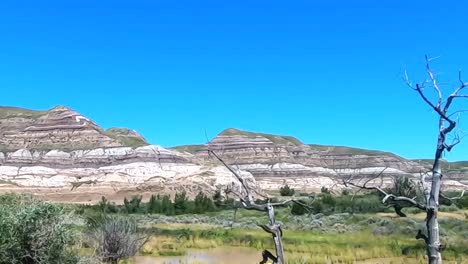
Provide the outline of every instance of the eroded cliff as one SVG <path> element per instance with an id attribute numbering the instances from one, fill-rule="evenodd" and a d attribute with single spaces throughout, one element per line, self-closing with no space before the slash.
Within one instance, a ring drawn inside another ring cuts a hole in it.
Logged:
<path id="1" fill-rule="evenodd" d="M 34 111 L 20 108 L 0 107 L 0 192 L 28 192 L 43 196 L 48 199 L 72 202 L 91 202 L 99 200 L 103 195 L 114 201 L 136 194 L 147 196 L 156 193 L 175 193 L 183 190 L 194 196 L 199 190 L 210 193 L 238 183 L 231 173 L 208 154 L 208 149 L 213 150 L 229 164 L 237 168 L 247 178 L 250 185 L 260 190 L 277 190 L 286 183 L 301 192 L 319 191 L 323 187 L 341 189 L 343 178 L 352 175 L 371 176 L 383 171 L 385 185 L 391 184 L 393 177 L 400 175 L 415 177 L 431 168 L 428 160 L 412 161 L 387 152 L 332 146 L 308 145 L 293 137 L 243 131 L 236 129 L 226 129 L 206 145 L 181 146 L 169 149 L 147 143 L 143 136 L 131 129 L 119 128 L 104 130 L 88 118 L 66 107 L 59 106 L 47 111 Z M 445 163 L 444 187 L 454 189 L 468 189 L 468 164 L 462 163 Z"/>

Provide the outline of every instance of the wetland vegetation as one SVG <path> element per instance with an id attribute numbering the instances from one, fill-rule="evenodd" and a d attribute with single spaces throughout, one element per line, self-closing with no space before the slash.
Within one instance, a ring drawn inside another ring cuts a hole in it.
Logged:
<path id="1" fill-rule="evenodd" d="M 95 228 L 103 216 L 126 220 L 136 224 L 135 233 L 142 238 L 136 257 L 124 256 L 119 260 L 129 263 L 233 263 L 232 259 L 254 264 L 259 261 L 262 249 L 270 249 L 274 247 L 271 236 L 257 226 L 267 221 L 265 216 L 260 212 L 238 209 L 235 201 L 216 194 L 212 197 L 201 194 L 191 200 L 182 193 L 173 198 L 155 195 L 145 203 L 139 196 L 127 199 L 120 205 L 108 202 L 104 197 L 97 205 L 60 205 L 41 202 L 29 196 L 2 195 L 0 222 L 0 263 L 99 263 L 104 260 L 99 253 L 99 245 L 95 243 Z M 415 230 L 424 229 L 424 214 L 412 209 L 405 209 L 408 217 L 401 218 L 377 201 L 382 197 L 375 193 L 362 194 L 353 198 L 347 193 L 338 196 L 330 194 L 326 189 L 316 195 L 310 211 L 294 209 L 293 206 L 277 210 L 277 221 L 282 224 L 286 263 L 377 263 L 425 263 L 425 244 L 415 239 Z M 443 206 L 440 214 L 441 234 L 445 245 L 444 258 L 450 263 L 468 263 L 468 240 L 468 200 L 465 196 L 457 205 Z M 25 252 L 37 252 L 36 262 L 30 260 L 10 261 Z M 306 194 L 296 194 L 307 203 Z"/>

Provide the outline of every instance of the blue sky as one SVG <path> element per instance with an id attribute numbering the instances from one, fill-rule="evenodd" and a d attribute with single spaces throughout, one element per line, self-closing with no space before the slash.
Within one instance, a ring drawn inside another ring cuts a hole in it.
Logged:
<path id="1" fill-rule="evenodd" d="M 89 117 L 103 127 L 128 127 L 138 130 L 152 143 L 166 146 L 205 143 L 205 130 L 210 138 L 228 127 L 279 134 L 294 135 L 306 143 L 344 145 L 390 151 L 407 158 L 432 158 L 436 144 L 437 128 L 436 115 L 401 80 L 404 68 L 415 81 L 424 79 L 424 55 L 442 56 L 432 64 L 447 93 L 456 84 L 458 69 L 465 70 L 468 79 L 468 24 L 465 13 L 468 7 L 464 1 L 273 1 L 77 1 L 44 1 L 0 1 L 0 70 L 1 104 L 36 109 L 48 109 L 56 105 L 66 105 Z M 456 147 L 445 157 L 450 160 L 468 160 L 467 142 Z M 459 127 L 468 131 L 466 114 Z"/>

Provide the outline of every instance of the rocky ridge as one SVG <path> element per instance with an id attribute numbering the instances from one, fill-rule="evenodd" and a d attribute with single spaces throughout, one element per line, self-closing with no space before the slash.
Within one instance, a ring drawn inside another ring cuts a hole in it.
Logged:
<path id="1" fill-rule="evenodd" d="M 208 166 L 191 163 L 185 155 L 153 145 L 134 148 L 127 147 L 101 148 L 89 150 L 79 150 L 68 152 L 56 150 L 46 151 L 33 151 L 22 149 L 0 155 L 0 191 L 7 192 L 28 192 L 44 196 L 49 199 L 79 202 L 90 202 L 99 200 L 103 195 L 112 200 L 121 201 L 122 197 L 138 194 L 148 196 L 154 193 L 167 193 L 172 194 L 176 192 L 185 191 L 190 195 L 194 195 L 200 191 L 213 193 L 217 190 L 231 186 L 235 179 L 227 169 L 221 166 Z M 255 187 L 255 181 L 251 174 L 247 172 L 241 174 Z"/>
<path id="2" fill-rule="evenodd" d="M 208 155 L 207 149 L 213 150 L 228 163 L 238 168 L 253 187 L 265 190 L 277 190 L 285 183 L 300 191 L 318 191 L 322 187 L 341 189 L 341 178 L 354 174 L 374 175 L 384 169 L 385 183 L 389 184 L 395 175 L 418 176 L 420 171 L 427 170 L 429 165 L 427 161 L 410 161 L 390 153 L 344 147 L 308 145 L 293 137 L 249 132 L 233 129 L 226 129 L 206 145 L 181 146 L 170 149 L 148 144 L 142 136 L 134 130 L 119 128 L 104 130 L 91 120 L 68 108 L 59 106 L 47 111 L 34 111 L 20 108 L 0 107 L 0 192 L 28 192 L 43 196 L 49 199 L 76 202 L 92 202 L 100 199 L 103 194 L 109 199 L 120 200 L 125 196 L 136 194 L 171 193 L 184 190 L 193 195 L 199 191 L 210 192 L 238 183 L 231 173 Z M 444 183 L 445 187 L 455 189 L 468 189 L 468 165 L 464 163 L 452 163 L 448 168 Z"/>
<path id="3" fill-rule="evenodd" d="M 133 143 L 133 146 L 139 146 L 148 145 L 145 139 L 136 132 L 133 132 L 126 129 L 110 129 L 106 131 L 101 128 L 88 118 L 64 106 L 58 106 L 46 111 L 37 111 L 12 107 L 0 107 L 0 150 L 7 151 L 12 151 L 20 149 L 45 150 L 57 149 L 62 150 L 92 149 L 102 147 L 118 147 L 127 146 Z"/>
<path id="4" fill-rule="evenodd" d="M 208 154 L 207 149 L 213 150 L 229 164 L 252 173 L 260 187 L 267 190 L 277 190 L 286 183 L 294 188 L 305 192 L 312 191 L 318 191 L 323 186 L 329 188 L 345 188 L 342 184 L 343 177 L 348 177 L 352 175 L 366 175 L 371 176 L 383 171 L 384 179 L 384 184 L 390 184 L 395 176 L 419 177 L 421 172 L 430 170 L 430 161 L 411 161 L 388 152 L 376 151 L 355 148 L 317 145 L 307 145 L 295 138 L 268 134 L 243 131 L 236 129 L 226 129 L 205 146 L 182 146 L 174 149 L 192 154 L 192 163 L 208 163 L 212 161 Z M 452 189 L 468 189 L 468 170 L 468 166 L 464 167 L 458 166 L 459 169 L 449 170 L 444 179 L 444 187 Z"/>
<path id="5" fill-rule="evenodd" d="M 0 107 L 0 192 L 27 192 L 43 196 L 48 199 L 78 202 L 89 202 L 98 201 L 103 194 L 109 199 L 121 200 L 125 196 L 137 194 L 149 195 L 155 193 L 171 193 L 185 191 L 190 195 L 194 195 L 200 191 L 213 192 L 231 185 L 236 180 L 227 169 L 219 165 L 205 165 L 192 163 L 189 155 L 170 150 L 154 145 L 149 145 L 143 137 L 134 130 L 118 128 L 104 130 L 96 125 L 93 121 L 68 108 L 59 106 L 47 111 L 35 111 L 18 108 Z M 249 183 L 255 187 L 255 181 L 250 173 L 243 172 Z"/>

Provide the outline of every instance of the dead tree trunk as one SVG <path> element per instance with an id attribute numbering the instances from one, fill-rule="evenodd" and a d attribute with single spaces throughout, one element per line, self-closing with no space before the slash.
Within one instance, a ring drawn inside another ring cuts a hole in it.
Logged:
<path id="1" fill-rule="evenodd" d="M 429 79 L 423 82 L 414 85 L 410 82 L 406 73 L 404 77 L 406 84 L 418 93 L 422 100 L 434 110 L 438 116 L 438 139 L 431 174 L 430 187 L 425 180 L 425 174 L 422 174 L 421 183 L 423 198 L 400 196 L 388 193 L 380 186 L 376 186 L 374 182 L 377 178 L 381 177 L 385 169 L 380 173 L 374 177 L 363 181 L 358 178 L 357 182 L 353 175 L 344 181 L 345 185 L 349 185 L 364 189 L 370 189 L 379 191 L 384 196 L 383 203 L 394 206 L 397 215 L 404 216 L 406 215 L 400 210 L 405 207 L 415 207 L 420 209 L 426 211 L 426 220 L 427 234 L 424 234 L 422 230 L 417 231 L 416 239 L 421 239 L 425 242 L 427 258 L 429 264 L 442 264 L 442 258 L 441 251 L 443 247 L 440 240 L 440 232 L 438 220 L 439 198 L 453 200 L 442 195 L 441 190 L 441 184 L 443 175 L 441 166 L 441 162 L 444 151 L 451 151 L 454 146 L 460 143 L 460 135 L 454 134 L 454 140 L 450 143 L 447 142 L 447 135 L 451 134 L 457 124 L 453 116 L 460 113 L 468 111 L 468 109 L 465 109 L 449 112 L 452 103 L 455 99 L 468 98 L 468 94 L 461 93 L 468 85 L 468 83 L 462 82 L 461 75 L 459 71 L 459 79 L 460 85 L 449 95 L 444 97 L 437 81 L 430 67 L 430 60 L 426 55 L 426 69 Z M 435 91 L 436 96 L 436 100 L 431 100 L 426 94 L 425 87 Z"/>
<path id="2" fill-rule="evenodd" d="M 283 264 L 284 262 L 284 251 L 282 241 L 282 233 L 281 226 L 275 222 L 275 218 L 274 207 L 270 204 L 267 205 L 268 212 L 269 224 L 270 224 L 269 229 L 271 232 L 275 245 L 275 250 L 277 254 L 277 259 L 276 263 L 279 264 Z"/>
<path id="3" fill-rule="evenodd" d="M 468 95 L 460 93 L 468 84 L 463 82 L 461 78 L 461 74 L 459 71 L 459 78 L 460 86 L 451 94 L 444 99 L 442 92 L 430 66 L 430 60 L 426 55 L 426 71 L 429 77 L 429 80 L 421 83 L 417 83 L 413 88 L 405 73 L 405 79 L 408 85 L 418 92 L 420 96 L 439 116 L 438 125 L 439 131 L 437 145 L 432 170 L 431 188 L 428 197 L 426 199 L 426 208 L 427 216 L 426 218 L 427 236 L 424 240 L 426 243 L 428 262 L 431 264 L 442 264 L 442 259 L 441 252 L 442 246 L 440 240 L 440 233 L 438 219 L 439 200 L 441 188 L 441 181 L 443 176 L 441 168 L 441 159 L 445 150 L 449 151 L 460 142 L 460 137 L 456 134 L 454 140 L 450 145 L 446 141 L 447 135 L 452 132 L 456 125 L 456 121 L 452 118 L 453 114 L 460 113 L 466 110 L 461 110 L 449 113 L 450 107 L 455 98 L 468 98 Z M 437 96 L 436 102 L 432 102 L 425 94 L 424 89 L 426 85 L 435 90 Z M 424 190 L 426 194 L 428 190 Z"/>
<path id="4" fill-rule="evenodd" d="M 442 246 L 440 240 L 440 232 L 438 220 L 439 198 L 441 195 L 441 181 L 443 176 L 441 166 L 441 160 L 445 150 L 449 151 L 460 142 L 460 136 L 456 134 L 452 143 L 447 143 L 447 135 L 451 133 L 456 126 L 456 120 L 452 118 L 453 115 L 467 110 L 461 110 L 449 112 L 451 106 L 454 100 L 460 98 L 468 98 L 467 94 L 461 94 L 462 90 L 466 88 L 468 84 L 462 81 L 460 71 L 458 77 L 460 84 L 450 95 L 444 98 L 440 87 L 430 66 L 431 59 L 426 56 L 426 71 L 430 79 L 414 86 L 409 81 L 406 73 L 404 78 L 407 84 L 418 93 L 425 103 L 427 103 L 438 115 L 438 125 L 439 131 L 436 151 L 431 173 L 432 178 L 430 192 L 423 179 L 422 183 L 426 200 L 426 217 L 427 237 L 419 232 L 416 238 L 423 238 L 426 243 L 426 247 L 428 263 L 433 264 L 442 264 L 442 258 L 441 254 Z M 436 91 L 437 97 L 435 102 L 431 101 L 427 96 L 424 90 L 427 86 Z"/>
<path id="5" fill-rule="evenodd" d="M 445 148 L 445 137 L 442 117 L 440 121 L 440 126 L 441 130 L 439 136 L 437 148 L 432 170 L 432 180 L 430 194 L 427 200 L 427 208 L 426 225 L 428 233 L 426 244 L 427 253 L 428 259 L 430 264 L 442 264 L 441 247 L 440 238 L 439 233 L 438 214 L 440 191 L 442 175 L 441 166 L 441 160 L 442 154 Z"/>
<path id="6" fill-rule="evenodd" d="M 265 249 L 262 254 L 263 259 L 260 264 L 266 263 L 267 260 L 270 259 L 277 264 L 284 264 L 284 251 L 282 241 L 282 233 L 281 226 L 275 223 L 274 208 L 269 202 L 266 207 L 268 213 L 269 225 L 261 225 L 262 229 L 267 232 L 271 234 L 275 245 L 276 256 L 275 256 Z"/>
<path id="7" fill-rule="evenodd" d="M 268 217 L 269 223 L 268 225 L 260 225 L 261 228 L 266 232 L 271 234 L 274 242 L 276 256 L 267 250 L 262 251 L 262 260 L 258 263 L 262 264 L 266 263 L 269 259 L 275 264 L 285 264 L 284 255 L 284 251 L 282 239 L 282 230 L 280 225 L 276 223 L 275 216 L 274 207 L 286 206 L 287 205 L 294 201 L 292 200 L 288 200 L 283 202 L 277 203 L 256 204 L 254 201 L 250 188 L 238 172 L 237 172 L 227 164 L 212 150 L 208 150 L 210 154 L 211 154 L 227 168 L 239 181 L 241 183 L 242 189 L 241 193 L 236 193 L 230 189 L 229 192 L 234 193 L 240 200 L 243 208 L 250 210 L 254 210 L 259 211 L 266 212 Z"/>

